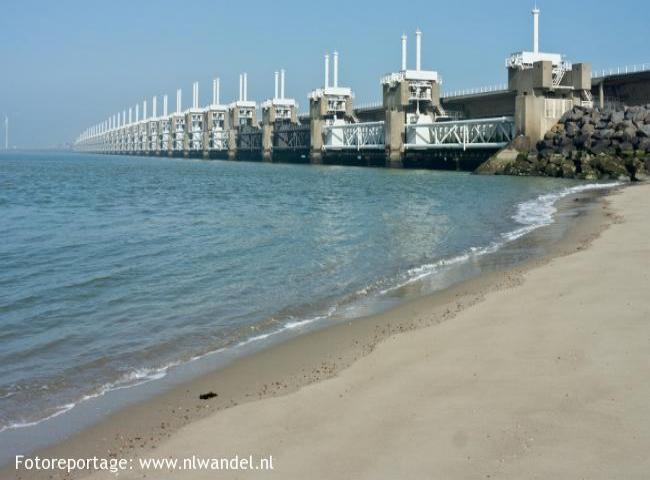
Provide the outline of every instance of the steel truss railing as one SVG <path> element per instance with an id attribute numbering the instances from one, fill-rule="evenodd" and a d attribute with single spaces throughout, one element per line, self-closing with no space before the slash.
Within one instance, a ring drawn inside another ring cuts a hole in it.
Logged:
<path id="1" fill-rule="evenodd" d="M 309 126 L 282 126 L 275 129 L 273 133 L 273 148 L 276 150 L 293 150 L 310 149 L 310 131 Z"/>
<path id="2" fill-rule="evenodd" d="M 378 122 L 369 122 L 353 123 L 338 125 L 330 125 L 323 127 L 323 133 L 325 140 L 323 147 L 326 150 L 355 149 L 355 150 L 368 149 L 385 149 L 384 132 L 384 121 Z"/>
<path id="3" fill-rule="evenodd" d="M 249 151 L 262 150 L 262 133 L 261 129 L 253 127 L 241 127 L 237 133 L 237 146 L 238 150 Z"/>
<path id="4" fill-rule="evenodd" d="M 410 124 L 406 126 L 406 137 L 411 142 L 405 144 L 405 149 L 455 149 L 502 148 L 513 140 L 515 132 L 513 117 L 499 117 L 482 119 L 422 124 Z"/>

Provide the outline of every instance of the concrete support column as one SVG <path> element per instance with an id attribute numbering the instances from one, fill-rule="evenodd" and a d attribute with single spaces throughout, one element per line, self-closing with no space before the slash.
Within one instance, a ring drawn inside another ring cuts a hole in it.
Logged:
<path id="1" fill-rule="evenodd" d="M 406 115 L 405 105 L 408 105 L 408 86 L 407 82 L 400 82 L 394 85 L 386 84 L 383 85 L 383 103 L 385 111 L 384 136 L 385 142 L 386 166 L 392 168 L 403 168 L 404 143 Z"/>
<path id="2" fill-rule="evenodd" d="M 262 157 L 263 161 L 268 162 L 272 162 L 272 132 L 273 128 L 271 124 L 264 123 L 262 126 Z"/>
<path id="3" fill-rule="evenodd" d="M 237 152 L 237 130 L 231 127 L 228 131 L 228 160 L 236 160 Z"/>
<path id="4" fill-rule="evenodd" d="M 168 157 L 172 157 L 173 156 L 174 148 L 174 143 L 176 123 L 176 118 L 172 117 L 169 123 L 170 123 L 169 127 L 170 131 L 168 136 L 167 149 L 167 153 Z"/>
<path id="5" fill-rule="evenodd" d="M 185 117 L 185 122 L 183 134 L 183 158 L 189 158 L 190 144 L 190 135 L 189 131 L 191 127 L 191 114 L 187 114 Z"/>
<path id="6" fill-rule="evenodd" d="M 390 168 L 403 168 L 405 124 L 405 115 L 403 110 L 397 109 L 386 109 L 385 131 L 386 153 L 386 166 Z"/>
<path id="7" fill-rule="evenodd" d="M 209 111 L 203 112 L 203 119 L 202 126 L 203 124 L 202 137 L 202 155 L 204 159 L 209 159 L 209 140 L 211 128 L 211 116 Z"/>
<path id="8" fill-rule="evenodd" d="M 323 106 L 324 96 L 316 99 L 310 99 L 310 163 L 315 164 L 322 164 L 323 160 L 322 150 L 323 144 L 322 129 L 325 123 L 323 116 Z"/>
<path id="9" fill-rule="evenodd" d="M 266 162 L 272 162 L 272 151 L 273 147 L 272 142 L 273 129 L 276 116 L 275 106 L 271 103 L 263 107 L 262 114 L 262 159 Z M 276 98 L 279 93 L 279 75 L 276 71 Z"/>

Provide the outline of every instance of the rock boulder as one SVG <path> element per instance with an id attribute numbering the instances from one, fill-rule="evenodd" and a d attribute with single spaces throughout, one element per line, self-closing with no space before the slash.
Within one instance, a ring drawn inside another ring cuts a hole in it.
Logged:
<path id="1" fill-rule="evenodd" d="M 647 173 L 650 169 L 650 105 L 629 107 L 614 111 L 603 111 L 577 106 L 563 115 L 558 122 L 544 135 L 544 139 L 533 145 L 527 137 L 519 136 L 506 148 L 494 155 L 478 168 L 475 173 L 519 175 L 535 175 L 593 180 L 608 178 L 638 180 L 647 177 Z"/>

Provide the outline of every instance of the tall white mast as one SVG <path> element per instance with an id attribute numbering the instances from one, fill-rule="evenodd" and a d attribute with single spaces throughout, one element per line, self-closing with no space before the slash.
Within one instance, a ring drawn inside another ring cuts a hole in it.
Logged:
<path id="1" fill-rule="evenodd" d="M 421 69 L 421 32 L 418 27 L 415 34 L 416 36 L 416 68 L 415 66 L 416 71 L 420 71 Z"/>
<path id="2" fill-rule="evenodd" d="M 219 89 L 220 91 L 219 79 L 218 77 L 213 79 L 213 95 L 212 104 L 214 105 L 218 105 L 220 101 L 220 97 L 219 99 L 220 94 Z"/>
<path id="3" fill-rule="evenodd" d="M 280 98 L 284 99 L 285 97 L 285 70 L 281 68 L 280 75 Z"/>
<path id="4" fill-rule="evenodd" d="M 532 11 L 533 19 L 533 52 L 538 54 L 539 50 L 539 25 L 538 23 L 540 11 L 536 5 Z"/>
<path id="5" fill-rule="evenodd" d="M 243 95 L 244 97 L 243 100 L 248 102 L 247 97 L 247 74 L 245 71 L 243 74 Z"/>
<path id="6" fill-rule="evenodd" d="M 325 80 L 324 85 L 325 89 L 329 88 L 329 55 L 327 52 L 324 57 L 324 62 L 325 70 L 324 74 Z"/>

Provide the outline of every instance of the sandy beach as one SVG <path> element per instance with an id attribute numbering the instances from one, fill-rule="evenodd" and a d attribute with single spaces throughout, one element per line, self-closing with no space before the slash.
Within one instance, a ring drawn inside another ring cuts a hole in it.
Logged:
<path id="1" fill-rule="evenodd" d="M 386 313 L 309 334 L 245 358 L 229 367 L 141 405 L 133 406 L 72 439 L 41 453 L 58 457 L 80 457 L 92 454 L 114 458 L 156 458 L 273 457 L 273 471 L 165 471 L 164 478 L 183 479 L 222 478 L 458 478 L 647 478 L 650 466 L 646 453 L 650 445 L 650 417 L 648 377 L 650 254 L 647 208 L 650 185 L 644 184 L 617 190 L 599 205 L 589 224 L 574 234 L 555 255 L 513 271 L 480 277 L 439 294 L 411 302 Z M 142 471 L 136 465 L 118 478 L 157 478 L 163 472 Z M 212 390 L 219 395 L 209 400 L 198 400 L 198 394 Z M 113 473 L 95 472 L 88 479 L 114 478 Z M 31 478 L 35 472 L 21 472 L 20 478 Z"/>

